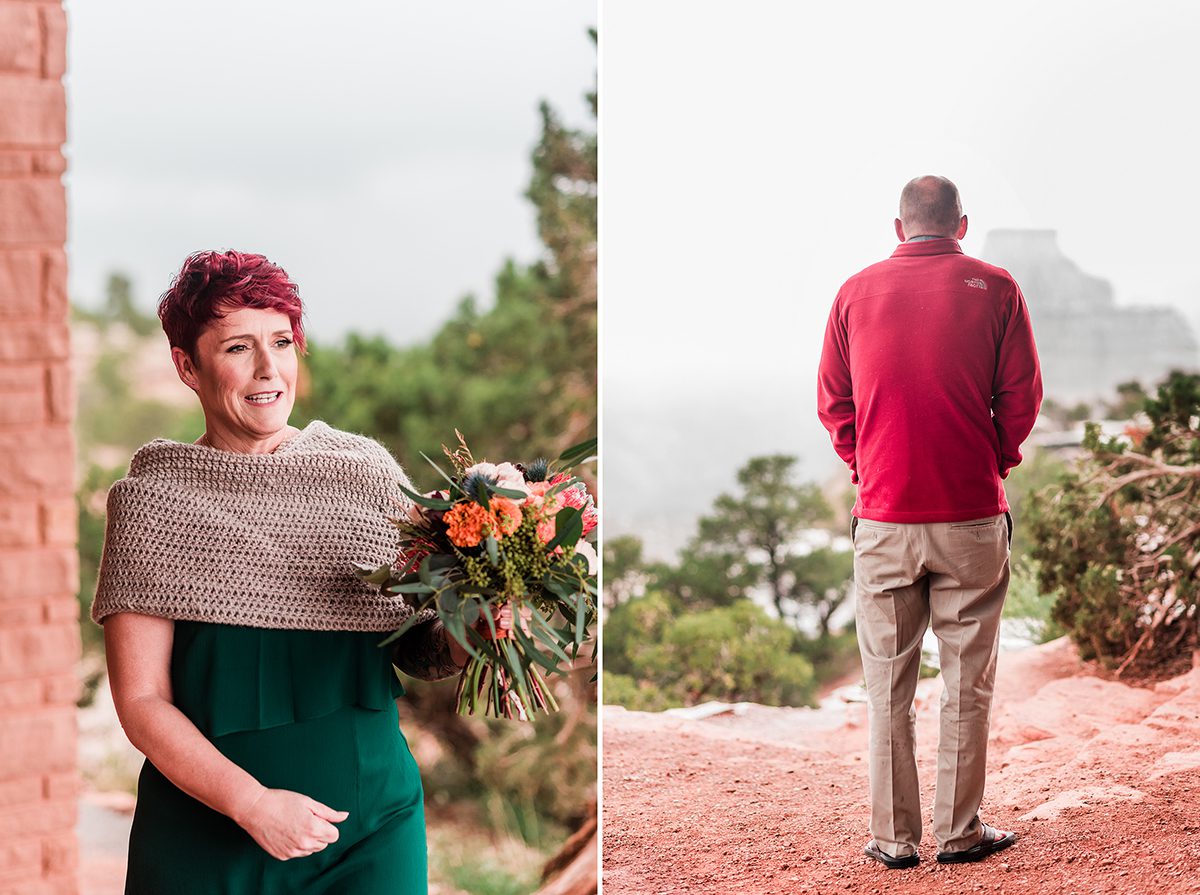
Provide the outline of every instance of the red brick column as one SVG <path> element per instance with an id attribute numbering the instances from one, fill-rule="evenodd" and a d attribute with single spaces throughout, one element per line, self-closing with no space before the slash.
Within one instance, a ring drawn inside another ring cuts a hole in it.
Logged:
<path id="1" fill-rule="evenodd" d="M 75 895 L 78 849 L 75 834 L 78 784 L 75 707 L 78 686 L 75 669 L 80 650 L 77 601 L 77 518 L 74 500 L 73 384 L 69 364 L 69 338 L 66 287 L 66 199 L 63 184 L 66 108 L 62 77 L 65 69 L 66 21 L 60 0 L 0 0 L 0 895 Z"/>

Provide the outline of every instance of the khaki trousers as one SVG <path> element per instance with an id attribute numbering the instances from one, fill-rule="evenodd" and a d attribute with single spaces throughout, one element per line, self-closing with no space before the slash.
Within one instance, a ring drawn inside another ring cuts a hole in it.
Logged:
<path id="1" fill-rule="evenodd" d="M 868 694 L 871 833 L 881 851 L 896 857 L 914 854 L 921 839 L 922 820 L 916 759 L 914 697 L 919 672 L 922 640 L 929 621 L 938 640 L 943 681 L 933 831 L 940 851 L 961 851 L 976 844 L 982 833 L 978 813 L 984 789 L 988 733 L 998 645 L 1000 617 L 1009 579 L 1010 519 L 1001 515 L 967 522 L 903 524 L 857 520 L 854 535 L 857 632 Z"/>

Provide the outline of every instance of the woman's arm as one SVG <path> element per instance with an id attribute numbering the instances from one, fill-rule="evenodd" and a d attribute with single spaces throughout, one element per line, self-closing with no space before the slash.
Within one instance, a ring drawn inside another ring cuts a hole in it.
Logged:
<path id="1" fill-rule="evenodd" d="M 391 653 L 393 664 L 406 674 L 419 680 L 436 681 L 458 674 L 470 656 L 446 632 L 439 618 L 415 625 L 395 642 Z"/>
<path id="2" fill-rule="evenodd" d="M 271 855 L 282 860 L 316 852 L 339 837 L 333 824 L 349 816 L 298 793 L 268 789 L 242 768 L 224 756 L 175 705 L 171 688 L 170 665 L 174 628 L 174 621 L 127 611 L 107 617 L 104 626 L 106 654 L 110 685 L 118 717 L 130 742 L 168 779 L 187 794 L 238 823 Z"/>

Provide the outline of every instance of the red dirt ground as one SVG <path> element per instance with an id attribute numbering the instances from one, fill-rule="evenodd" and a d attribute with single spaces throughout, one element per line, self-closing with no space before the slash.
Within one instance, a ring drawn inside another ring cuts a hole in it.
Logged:
<path id="1" fill-rule="evenodd" d="M 989 748 L 989 779 L 981 814 L 986 821 L 1021 834 L 1016 845 L 977 864 L 938 866 L 928 823 L 933 791 L 940 680 L 922 681 L 918 691 L 918 754 L 927 827 L 918 868 L 891 872 L 860 853 L 868 835 L 865 705 L 828 702 L 820 710 L 752 707 L 745 713 L 695 721 L 605 706 L 603 718 L 603 890 L 606 895 L 765 893 L 1009 893 L 1015 895 L 1118 893 L 1200 894 L 1200 668 L 1147 689 L 1101 679 L 1082 667 L 1066 639 L 1001 656 Z"/>

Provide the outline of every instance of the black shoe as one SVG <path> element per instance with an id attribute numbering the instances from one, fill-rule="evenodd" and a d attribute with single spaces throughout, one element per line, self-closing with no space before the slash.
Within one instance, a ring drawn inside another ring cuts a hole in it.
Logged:
<path id="1" fill-rule="evenodd" d="M 883 852 L 877 845 L 875 840 L 871 840 L 864 848 L 864 854 L 882 863 L 890 869 L 905 869 L 917 866 L 919 862 L 919 855 L 915 853 L 911 855 L 896 857 L 891 856 Z"/>
<path id="2" fill-rule="evenodd" d="M 1016 833 L 1001 830 L 982 823 L 983 835 L 979 842 L 970 848 L 963 851 L 949 852 L 938 852 L 936 858 L 939 863 L 946 864 L 974 862 L 982 860 L 991 854 L 1004 849 L 1016 842 L 1018 837 Z"/>

